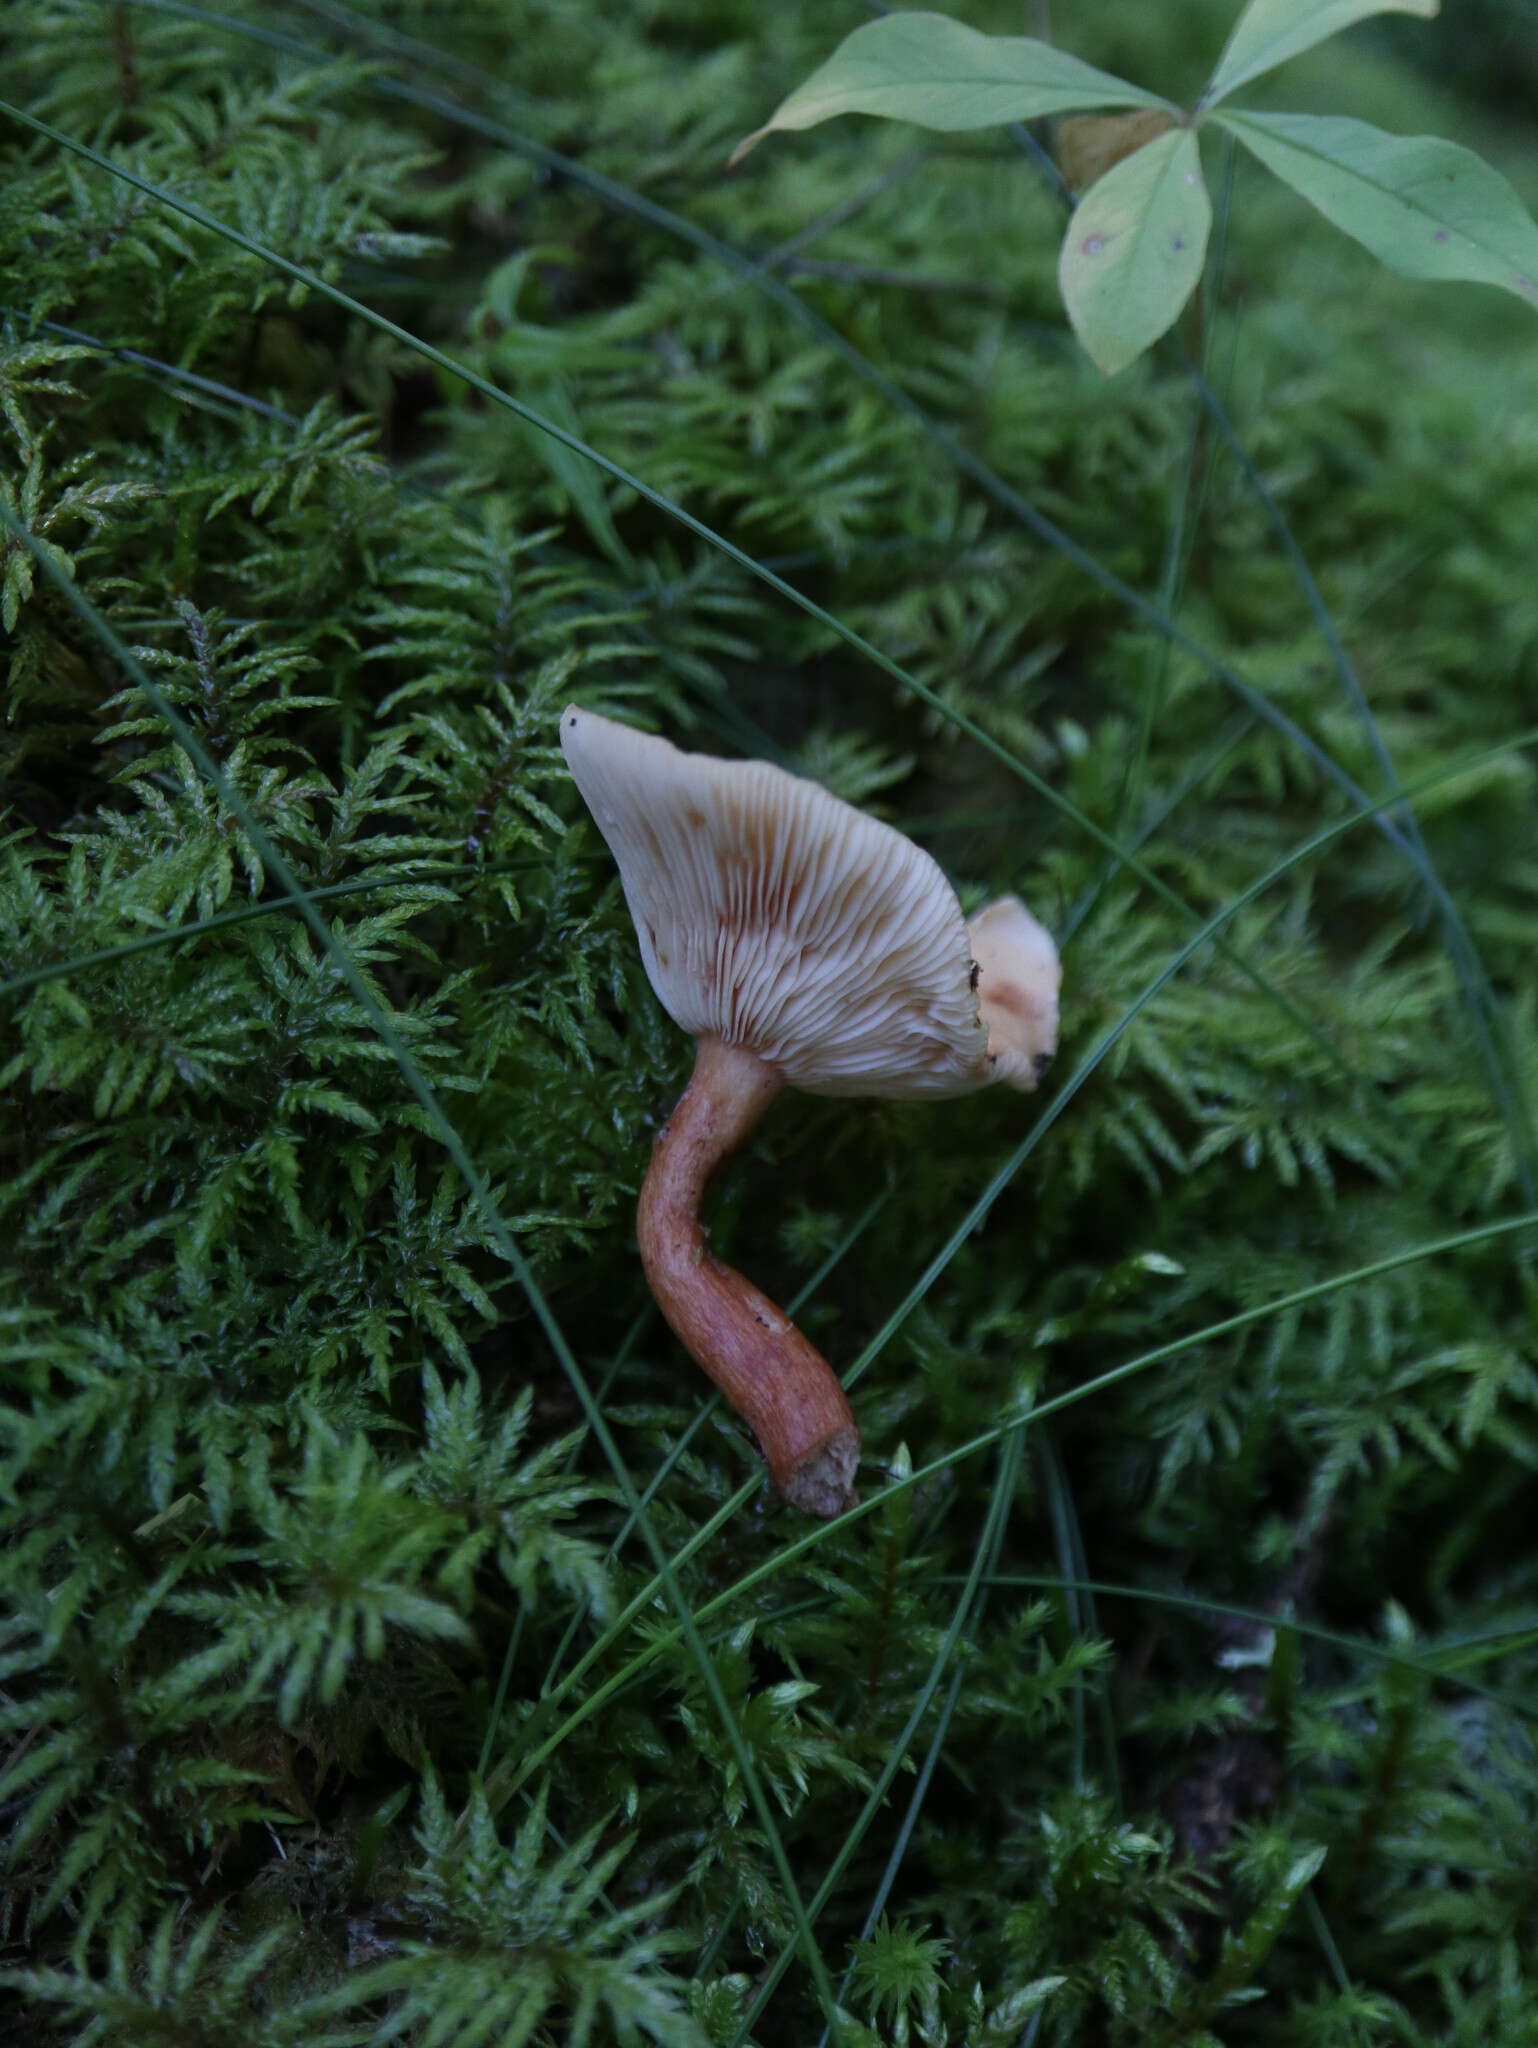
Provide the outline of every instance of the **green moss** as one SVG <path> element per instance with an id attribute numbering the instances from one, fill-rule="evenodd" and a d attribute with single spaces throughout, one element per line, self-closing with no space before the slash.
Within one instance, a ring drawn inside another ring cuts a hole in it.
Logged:
<path id="1" fill-rule="evenodd" d="M 0 855 L 0 1285 L 5 1979 L 31 2030 L 84 2044 L 812 2041 L 836 1996 L 847 2043 L 1518 2043 L 1533 2007 L 1532 1495 L 1538 1378 L 1528 1241 L 1511 1220 L 1538 1205 L 1531 535 L 1538 373 L 1523 309 L 1391 279 L 1258 177 L 1236 176 L 1205 361 L 1238 450 L 1172 350 L 1104 385 L 1071 348 L 1055 288 L 1055 200 L 1008 137 L 945 142 L 853 121 L 722 162 L 843 25 L 816 7 L 297 7 L 278 47 L 225 15 L 86 0 L 15 0 L 2 31 L 7 99 L 309 274 L 301 281 L 6 116 L 0 221 L 5 833 Z M 703 744 L 778 758 L 904 824 L 965 890 L 1020 889 L 1064 941 L 1064 1056 L 1045 1094 L 914 1109 L 785 1098 L 715 1197 L 714 1241 L 782 1299 L 858 1385 L 867 1512 L 817 1531 L 765 1497 L 755 1454 L 651 1312 L 632 1244 L 632 1199 L 688 1054 L 645 982 L 611 864 L 564 775 L 554 721 L 571 695 Z M 317 287 L 370 307 L 675 500 L 897 662 L 898 680 L 667 513 Z M 1511 155 L 1398 61 L 1414 29 L 1361 37 L 1333 105 Z M 1073 24 L 1081 55 L 1145 76 L 1170 20 L 1119 6 Z M 1349 830 L 1243 903 L 1256 880 L 1386 782 L 1385 757 L 1418 805 Z M 1180 48 L 1219 46 L 1225 9 L 1180 9 Z M 590 1426 L 567 1364 L 600 1397 L 615 1456 Z M 1215 914 L 1228 921 L 1158 988 L 1173 958 Z M 1171 648 L 1124 587 L 1178 619 Z"/>

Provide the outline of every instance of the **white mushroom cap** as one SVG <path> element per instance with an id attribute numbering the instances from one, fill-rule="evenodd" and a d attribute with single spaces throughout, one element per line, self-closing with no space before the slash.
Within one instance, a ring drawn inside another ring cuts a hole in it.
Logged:
<path id="1" fill-rule="evenodd" d="M 571 774 L 616 858 L 649 978 L 664 1007 L 684 1031 L 751 1048 L 795 1086 L 815 1093 L 903 1098 L 962 1094 L 994 1078 L 989 1043 L 972 983 L 973 948 L 956 896 L 936 863 L 912 842 L 810 782 L 763 762 L 730 762 L 680 751 L 668 742 L 573 706 L 561 716 L 561 742 Z"/>
<path id="2" fill-rule="evenodd" d="M 995 1077 L 1018 1089 L 1032 1090 L 1056 1050 L 1061 963 L 1052 937 L 1015 896 L 997 899 L 971 920 L 967 928 L 972 954 L 979 966 L 978 997 Z"/>

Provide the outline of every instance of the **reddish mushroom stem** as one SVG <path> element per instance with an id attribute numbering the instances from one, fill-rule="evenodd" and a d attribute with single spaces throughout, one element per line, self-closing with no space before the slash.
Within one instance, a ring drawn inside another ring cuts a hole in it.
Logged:
<path id="1" fill-rule="evenodd" d="M 861 1441 L 852 1411 L 832 1368 L 775 1303 L 709 1252 L 698 1212 L 710 1180 L 722 1160 L 744 1140 L 784 1084 L 778 1071 L 750 1050 L 709 1035 L 700 1037 L 693 1077 L 656 1145 L 640 1199 L 637 1221 L 640 1252 L 651 1289 L 675 1335 L 754 1431 L 775 1485 L 793 1505 L 815 1515 L 832 1516 L 851 1504 Z"/>

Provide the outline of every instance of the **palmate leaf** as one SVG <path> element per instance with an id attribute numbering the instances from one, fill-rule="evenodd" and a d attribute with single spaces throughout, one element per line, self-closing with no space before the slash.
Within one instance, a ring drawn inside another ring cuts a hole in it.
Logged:
<path id="1" fill-rule="evenodd" d="M 1538 228 L 1508 183 L 1476 154 L 1437 137 L 1399 137 L 1347 117 L 1225 112 L 1215 117 L 1267 166 L 1341 229 L 1402 275 L 1434 280 L 1465 280 L 1493 284 L 1538 306 Z"/>
<path id="2" fill-rule="evenodd" d="M 1080 342 L 1101 371 L 1109 376 L 1125 366 L 1170 327 L 1200 277 L 1211 221 L 1211 206 L 1202 178 L 1196 134 L 1187 127 L 1167 131 L 1113 167 L 1093 185 L 1074 212 L 1060 253 L 1059 278 L 1069 316 Z"/>
<path id="3" fill-rule="evenodd" d="M 910 121 L 940 132 L 955 132 L 1077 109 L 1110 106 L 1170 107 L 1165 100 L 1034 38 L 987 36 L 948 17 L 923 10 L 892 13 L 855 29 L 824 64 L 789 95 L 763 127 L 746 137 L 731 157 L 735 164 L 762 136 L 779 130 L 804 130 L 843 113 L 857 112 Z"/>
<path id="4" fill-rule="evenodd" d="M 1252 0 L 1236 24 L 1200 104 L 1212 106 L 1245 83 L 1368 16 L 1393 11 L 1429 18 L 1437 14 L 1439 0 Z"/>

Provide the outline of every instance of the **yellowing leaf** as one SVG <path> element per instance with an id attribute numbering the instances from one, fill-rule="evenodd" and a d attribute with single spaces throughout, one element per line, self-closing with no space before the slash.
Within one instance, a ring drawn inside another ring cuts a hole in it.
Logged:
<path id="1" fill-rule="evenodd" d="M 1117 163 L 1172 126 L 1172 116 L 1158 109 L 1144 109 L 1110 115 L 1076 115 L 1063 118 L 1056 125 L 1053 151 L 1067 184 L 1075 194 L 1082 194 Z"/>

